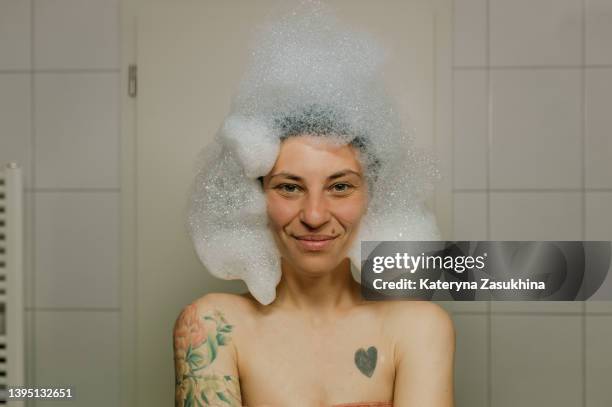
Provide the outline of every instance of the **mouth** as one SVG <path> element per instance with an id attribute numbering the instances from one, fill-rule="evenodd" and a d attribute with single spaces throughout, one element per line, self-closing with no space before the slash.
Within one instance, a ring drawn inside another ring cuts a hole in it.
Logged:
<path id="1" fill-rule="evenodd" d="M 307 251 L 319 251 L 324 250 L 333 244 L 333 243 L 338 236 L 324 235 L 305 235 L 303 236 L 292 236 L 296 241 L 301 248 Z"/>

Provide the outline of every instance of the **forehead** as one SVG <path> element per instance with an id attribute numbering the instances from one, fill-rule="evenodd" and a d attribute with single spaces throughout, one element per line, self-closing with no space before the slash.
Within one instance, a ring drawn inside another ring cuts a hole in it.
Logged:
<path id="1" fill-rule="evenodd" d="M 278 156 L 273 171 L 302 172 L 308 173 L 333 172 L 346 169 L 361 173 L 361 166 L 359 160 L 359 151 L 355 147 L 337 142 L 325 136 L 315 136 L 305 135 L 303 136 L 295 136 L 285 139 L 281 144 Z"/>

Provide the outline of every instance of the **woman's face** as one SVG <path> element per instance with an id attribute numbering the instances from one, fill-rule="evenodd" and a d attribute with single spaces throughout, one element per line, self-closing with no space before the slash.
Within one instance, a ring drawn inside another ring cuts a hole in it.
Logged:
<path id="1" fill-rule="evenodd" d="M 292 136 L 283 141 L 274 167 L 264 179 L 269 225 L 282 256 L 287 261 L 297 270 L 308 273 L 324 273 L 332 270 L 339 265 L 346 255 L 358 231 L 359 222 L 367 208 L 367 187 L 358 157 L 358 150 L 352 146 L 335 144 L 324 137 L 310 136 Z"/>

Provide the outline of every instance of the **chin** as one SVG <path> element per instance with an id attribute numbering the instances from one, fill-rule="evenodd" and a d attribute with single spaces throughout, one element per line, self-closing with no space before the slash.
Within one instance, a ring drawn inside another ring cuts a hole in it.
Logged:
<path id="1" fill-rule="evenodd" d="M 332 256 L 314 256 L 312 257 L 300 256 L 300 258 L 291 260 L 291 263 L 298 269 L 306 273 L 314 275 L 319 275 L 331 272 L 342 263 L 338 260 L 339 256 L 334 256 L 333 258 L 329 258 Z"/>

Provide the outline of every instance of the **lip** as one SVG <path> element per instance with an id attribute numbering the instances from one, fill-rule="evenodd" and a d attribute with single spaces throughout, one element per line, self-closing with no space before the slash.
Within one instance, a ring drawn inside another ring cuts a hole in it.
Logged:
<path id="1" fill-rule="evenodd" d="M 299 246 L 308 251 L 320 251 L 325 249 L 329 247 L 333 243 L 337 236 L 324 235 L 306 235 L 304 236 L 292 236 L 297 242 Z"/>

